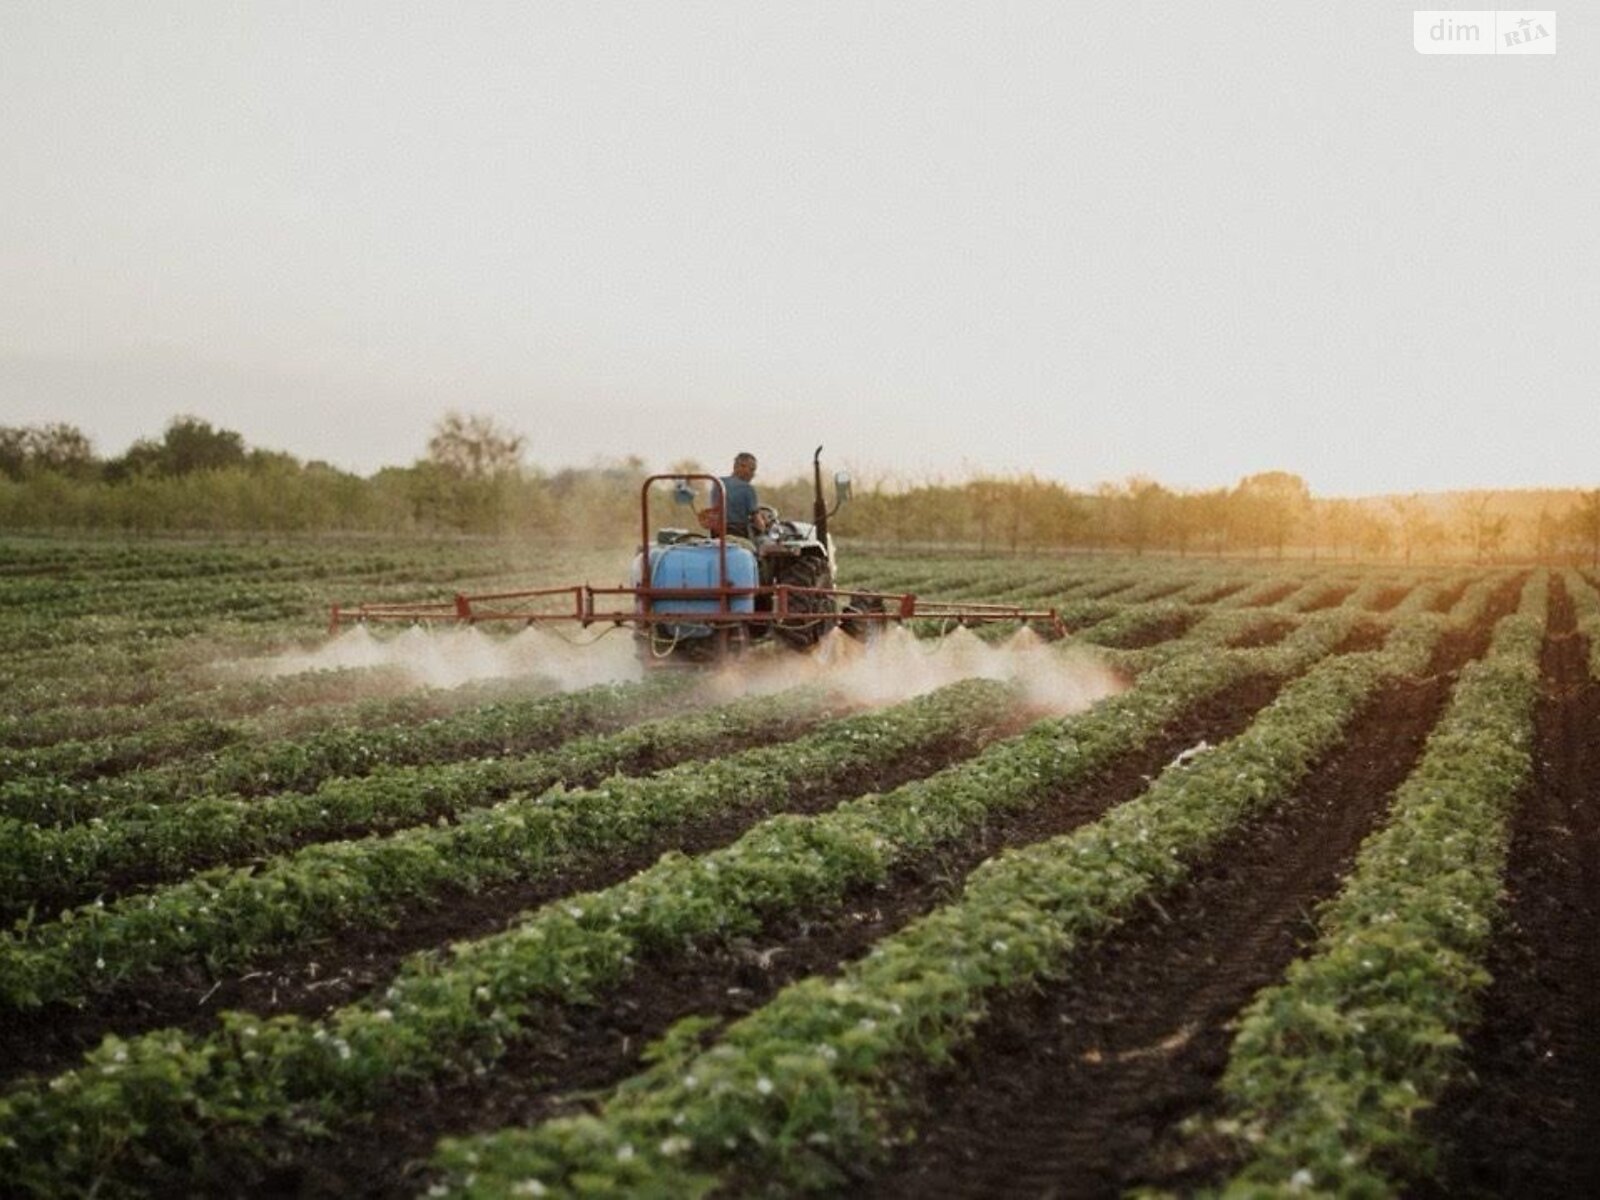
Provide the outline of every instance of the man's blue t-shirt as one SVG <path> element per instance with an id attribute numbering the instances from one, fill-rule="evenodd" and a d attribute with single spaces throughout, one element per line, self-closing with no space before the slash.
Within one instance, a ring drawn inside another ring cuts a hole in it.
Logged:
<path id="1" fill-rule="evenodd" d="M 729 529 L 748 529 L 751 520 L 759 504 L 756 490 L 751 483 L 736 476 L 722 477 L 720 488 L 713 489 L 712 503 L 716 503 L 723 492 L 727 493 L 725 519 Z"/>

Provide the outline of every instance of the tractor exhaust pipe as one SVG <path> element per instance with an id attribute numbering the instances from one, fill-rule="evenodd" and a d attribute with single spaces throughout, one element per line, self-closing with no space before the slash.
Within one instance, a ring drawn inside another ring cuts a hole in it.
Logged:
<path id="1" fill-rule="evenodd" d="M 823 447 L 819 445 L 815 451 L 813 460 L 814 478 L 814 500 L 813 519 L 817 539 L 826 544 L 827 534 L 828 510 L 824 497 L 820 461 Z"/>

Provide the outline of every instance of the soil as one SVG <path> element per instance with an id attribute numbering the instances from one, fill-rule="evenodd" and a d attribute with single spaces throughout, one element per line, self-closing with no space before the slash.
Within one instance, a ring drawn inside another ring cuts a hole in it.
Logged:
<path id="1" fill-rule="evenodd" d="M 591 1010 L 555 1012 L 488 1075 L 400 1092 L 363 1134 L 289 1152 L 293 1156 L 256 1179 L 255 1194 L 303 1197 L 414 1195 L 422 1188 L 424 1164 L 439 1138 L 537 1122 L 581 1106 L 589 1095 L 640 1069 L 640 1050 L 677 1020 L 692 1013 L 734 1019 L 763 1004 L 785 985 L 805 976 L 831 972 L 957 892 L 970 869 L 1002 849 L 1043 840 L 1081 826 L 1142 791 L 1172 756 L 1204 739 L 1215 743 L 1239 733 L 1277 692 L 1278 680 L 1253 679 L 1231 687 L 1170 724 L 1156 743 L 1124 757 L 1084 784 L 1022 812 L 999 816 L 968 841 L 910 864 L 881 885 L 849 895 L 843 907 L 828 916 L 786 920 L 766 929 L 758 940 L 702 948 L 691 955 L 643 961 L 629 983 Z"/>
<path id="2" fill-rule="evenodd" d="M 1226 643 L 1229 648 L 1245 649 L 1266 647 L 1279 643 L 1298 626 L 1298 621 L 1292 618 L 1275 616 L 1244 633 L 1230 640 Z"/>
<path id="3" fill-rule="evenodd" d="M 1065 978 L 1030 993 L 1003 997 L 994 1007 L 983 1031 L 925 1091 L 925 1102 L 909 1119 L 917 1137 L 852 1193 L 879 1197 L 1114 1196 L 1141 1182 L 1188 1191 L 1216 1179 L 1227 1163 L 1176 1138 L 1179 1121 L 1209 1111 L 1231 1047 L 1231 1022 L 1259 989 L 1276 981 L 1315 936 L 1312 915 L 1317 903 L 1335 893 L 1363 838 L 1382 820 L 1390 795 L 1413 767 L 1449 696 L 1455 671 L 1486 648 L 1493 616 L 1470 633 L 1447 637 L 1437 649 L 1428 678 L 1387 686 L 1356 719 L 1342 747 L 1314 772 L 1293 800 L 1243 827 L 1175 892 L 1161 897 L 1071 964 Z M 1496 607 L 1504 613 L 1515 599 L 1508 591 Z"/>
<path id="4" fill-rule="evenodd" d="M 1103 599 L 1131 589 L 1137 586 L 1137 580 L 1122 580 L 1084 591 L 1079 599 Z"/>
<path id="5" fill-rule="evenodd" d="M 1225 598 L 1231 596 L 1249 586 L 1247 582 L 1242 580 L 1221 585 L 1213 590 L 1194 597 L 1191 602 L 1198 605 L 1209 605 Z"/>
<path id="6" fill-rule="evenodd" d="M 1448 588 L 1441 593 L 1429 607 L 1429 611 L 1442 614 L 1449 612 L 1465 593 L 1472 582 L 1470 578 L 1463 580 L 1457 585 Z"/>
<path id="7" fill-rule="evenodd" d="M 1339 655 L 1380 649 L 1386 640 L 1390 630 L 1379 623 L 1363 621 L 1355 625 L 1342 641 L 1335 648 L 1332 654 Z"/>
<path id="8" fill-rule="evenodd" d="M 1229 1023 L 1260 987 L 1274 982 L 1314 935 L 1311 910 L 1337 887 L 1362 837 L 1380 821 L 1390 793 L 1414 764 L 1462 663 L 1482 653 L 1494 619 L 1516 602 L 1508 585 L 1478 628 L 1443 640 L 1427 678 L 1389 687 L 1355 720 L 1347 739 L 1290 802 L 1250 823 L 1182 884 L 1073 961 L 1069 977 L 1034 992 L 1002 997 L 958 1062 L 909 1090 L 927 1098 L 910 1117 L 920 1134 L 880 1171 L 856 1177 L 851 1195 L 1112 1195 L 1139 1181 L 1187 1190 L 1218 1178 L 1227 1160 L 1173 1137 L 1180 1119 L 1212 1110 L 1231 1039 Z M 1255 678 L 1227 690 L 1170 724 L 1154 744 L 1118 760 L 1095 778 L 1020 813 L 1003 815 L 962 844 L 911 863 L 883 884 L 851 894 L 832 914 L 776 922 L 757 937 L 643 960 L 630 980 L 592 1007 L 551 1010 L 489 1073 L 399 1087 L 378 1112 L 313 1145 L 251 1130 L 258 1166 L 224 1151 L 228 1176 L 185 1181 L 184 1192 L 303 1197 L 414 1195 L 427 1188 L 426 1162 L 440 1138 L 532 1123 L 591 1104 L 596 1094 L 639 1068 L 643 1048 L 684 1015 L 737 1019 L 798 978 L 832 971 L 955 894 L 971 868 L 1000 850 L 1066 833 L 1138 794 L 1173 756 L 1202 740 L 1218 743 L 1244 730 L 1282 682 Z M 107 1032 L 127 1034 L 164 1025 L 207 1030 L 221 1007 L 316 1015 L 383 984 L 408 953 L 496 932 L 522 911 L 562 894 L 609 885 L 648 865 L 667 847 L 695 852 L 730 842 L 767 810 L 703 821 L 626 856 L 532 883 L 450 898 L 434 909 L 407 914 L 404 930 L 353 933 L 309 946 L 265 968 L 217 981 L 197 973 L 169 976 L 105 997 L 81 1013 L 56 1008 L 0 1028 L 0 1074 L 62 1070 Z M 922 777 L 973 753 L 984 739 L 973 737 L 909 756 L 838 785 L 784 800 L 784 811 L 824 811 L 845 797 Z M 1588 738 L 1588 756 L 1561 770 L 1569 829 L 1579 780 L 1600 770 L 1600 704 L 1587 684 L 1582 703 L 1553 701 L 1566 723 L 1549 727 L 1541 709 L 1541 739 Z M 1586 890 L 1565 890 L 1560 933 L 1570 943 L 1595 942 L 1597 837 L 1592 818 L 1584 842 L 1534 845 L 1534 868 L 1586 846 Z M 1580 1073 L 1548 1091 L 1578 1114 L 1567 1148 L 1596 1147 L 1595 1101 L 1580 1099 L 1600 1076 L 1600 1063 L 1571 1044 Z M 1378 622 L 1363 622 L 1335 653 L 1374 648 L 1386 633 Z M 1569 1014 L 1572 1037 L 1600 1018 L 1592 1003 Z M 1598 992 L 1592 953 L 1583 1001 Z M 1588 1174 L 1567 1174 L 1566 1182 L 1595 1182 L 1592 1159 Z M 1289 585 L 1258 604 L 1271 605 L 1297 588 Z"/>
<path id="9" fill-rule="evenodd" d="M 1126 650 L 1142 649 L 1182 637 L 1204 614 L 1200 609 L 1187 612 L 1175 612 L 1149 624 L 1142 626 L 1106 644 L 1113 647 Z"/>
<path id="10" fill-rule="evenodd" d="M 1190 584 L 1184 581 L 1179 581 L 1152 591 L 1145 592 L 1140 598 L 1139 603 L 1151 603 L 1168 597 L 1186 589 Z"/>
<path id="11" fill-rule="evenodd" d="M 401 961 L 411 953 L 497 932 L 518 914 L 561 895 L 605 887 L 646 868 L 669 848 L 694 853 L 730 842 L 751 825 L 776 811 L 813 812 L 833 807 L 846 797 L 890 788 L 938 770 L 974 753 L 994 737 L 1003 736 L 1028 723 L 990 730 L 991 737 L 963 736 L 854 773 L 829 788 L 799 788 L 772 806 L 759 806 L 677 827 L 644 845 L 606 859 L 526 882 L 442 897 L 437 903 L 407 912 L 403 928 L 345 930 L 305 943 L 246 972 L 215 977 L 199 966 L 178 967 L 93 999 L 81 1010 L 55 1004 L 33 1013 L 13 1014 L 0 1029 L 0 1082 L 23 1074 L 64 1070 L 109 1033 L 123 1038 L 166 1026 L 195 1031 L 209 1028 L 220 1010 L 241 1009 L 267 1016 L 287 1013 L 314 1016 L 337 1007 L 390 978 Z"/>
<path id="12" fill-rule="evenodd" d="M 1320 593 L 1310 602 L 1299 607 L 1298 611 L 1306 614 L 1338 607 L 1356 590 L 1356 585 L 1352 584 L 1334 586 Z"/>
<path id="13" fill-rule="evenodd" d="M 1465 1085 L 1443 1102 L 1432 1124 L 1448 1146 L 1441 1188 L 1452 1196 L 1574 1197 L 1600 1195 L 1600 687 L 1588 677 L 1586 640 L 1576 631 L 1572 599 L 1557 579 L 1552 588 L 1549 630 L 1542 656 L 1542 693 L 1537 714 L 1533 787 L 1514 817 L 1506 881 L 1507 903 L 1487 962 L 1493 981 L 1483 998 L 1480 1025 L 1467 1041 L 1466 1065 L 1477 1086 Z"/>
<path id="14" fill-rule="evenodd" d="M 1273 589 L 1256 598 L 1244 607 L 1256 608 L 1269 607 L 1278 603 L 1304 586 L 1299 582 L 1287 582 L 1281 586 Z"/>
<path id="15" fill-rule="evenodd" d="M 1391 611 L 1413 590 L 1414 585 L 1406 584 L 1385 589 L 1377 593 L 1366 607 L 1366 612 L 1381 613 Z"/>

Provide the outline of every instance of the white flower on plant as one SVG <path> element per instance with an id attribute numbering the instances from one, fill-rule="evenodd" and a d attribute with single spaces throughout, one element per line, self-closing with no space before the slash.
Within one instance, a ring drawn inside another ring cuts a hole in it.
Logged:
<path id="1" fill-rule="evenodd" d="M 635 1154 L 634 1147 L 629 1143 L 624 1143 L 616 1150 L 616 1157 L 619 1162 L 629 1162 L 634 1158 Z"/>
<path id="2" fill-rule="evenodd" d="M 763 1096 L 769 1095 L 773 1092 L 774 1088 L 773 1082 L 768 1078 L 764 1076 L 757 1079 L 755 1087 L 757 1092 Z"/>

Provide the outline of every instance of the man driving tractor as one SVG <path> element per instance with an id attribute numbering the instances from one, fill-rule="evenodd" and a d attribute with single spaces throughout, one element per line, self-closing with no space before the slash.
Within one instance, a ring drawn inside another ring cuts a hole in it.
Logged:
<path id="1" fill-rule="evenodd" d="M 712 487 L 710 518 L 701 522 L 713 533 L 717 532 L 715 514 L 720 512 L 728 536 L 752 539 L 766 532 L 770 521 L 769 510 L 760 505 L 756 489 L 751 482 L 757 469 L 757 458 L 749 452 L 740 452 L 734 459 L 732 474 L 721 478 L 720 483 Z"/>

